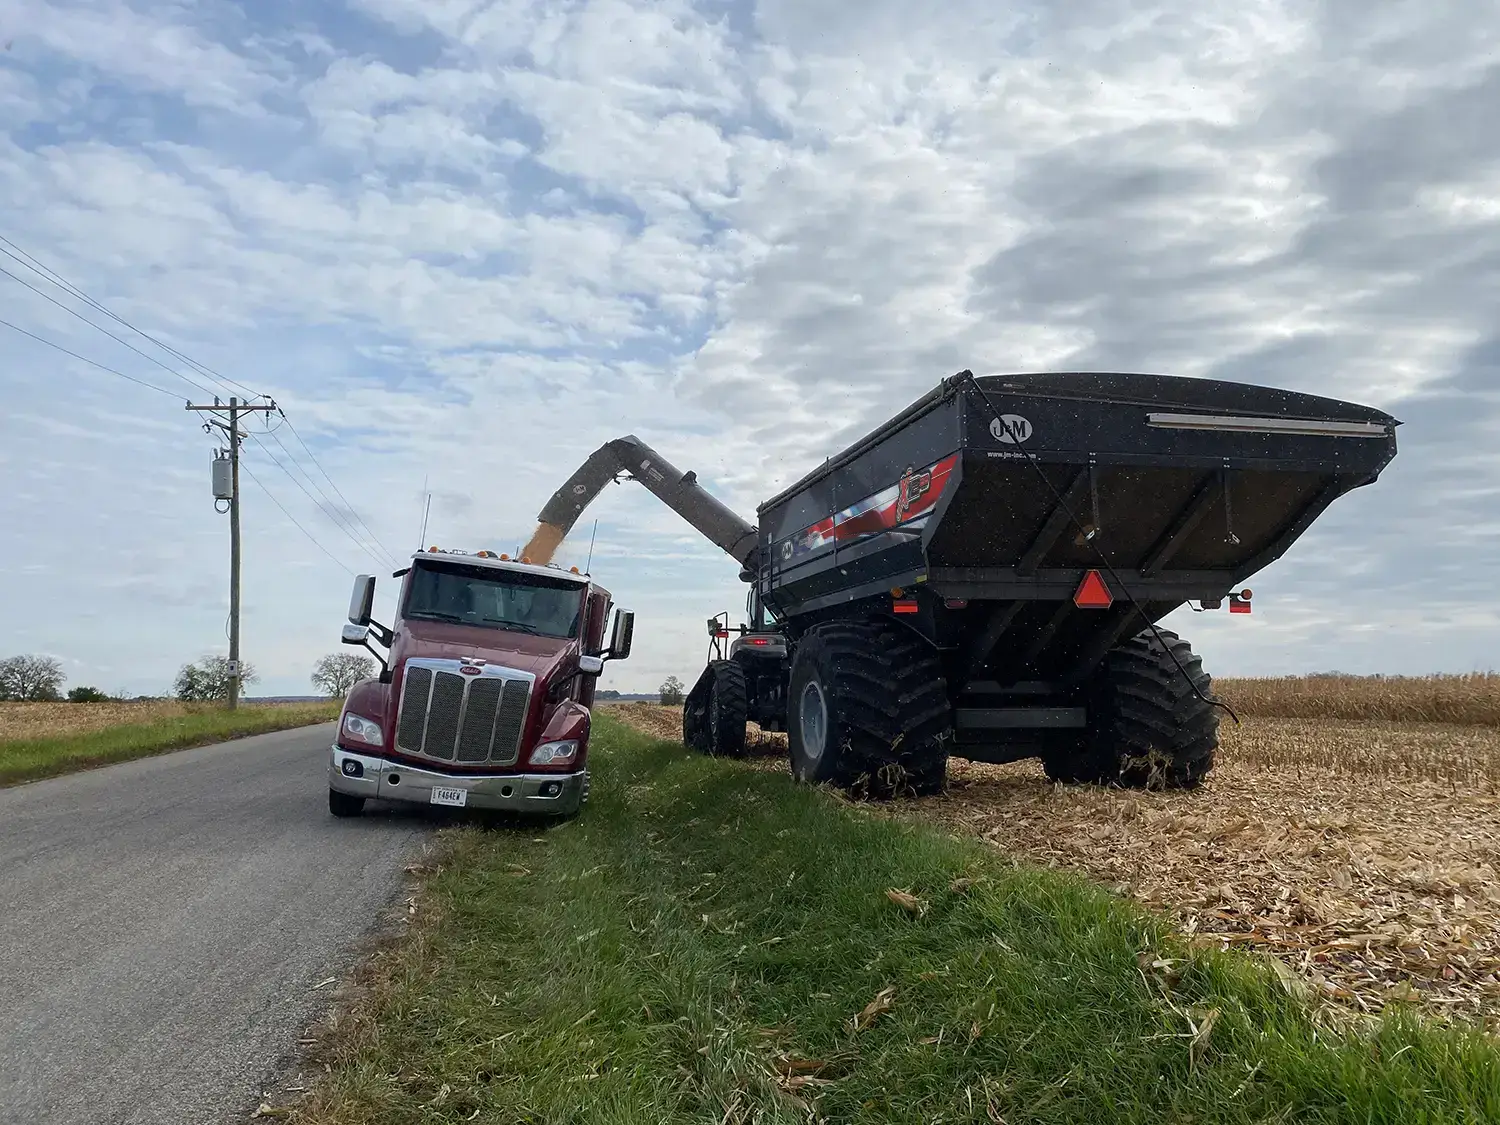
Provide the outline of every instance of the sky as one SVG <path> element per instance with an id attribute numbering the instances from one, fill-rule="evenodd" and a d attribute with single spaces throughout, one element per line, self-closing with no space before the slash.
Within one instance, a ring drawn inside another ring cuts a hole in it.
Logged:
<path id="1" fill-rule="evenodd" d="M 312 0 L 0 0 L 0 234 L 109 310 L 202 366 L 194 369 L 3 256 L 0 265 L 58 302 L 0 274 L 0 318 L 84 358 L 79 360 L 0 325 L 0 653 L 43 652 L 61 659 L 71 685 L 163 693 L 184 660 L 226 651 L 228 523 L 211 499 L 213 440 L 183 403 L 253 389 L 286 409 L 245 444 L 243 655 L 262 673 L 254 693 L 305 694 L 314 661 L 337 645 L 353 573 L 379 574 L 377 613 L 390 617 L 394 564 L 419 547 L 427 492 L 429 545 L 514 550 L 549 494 L 591 449 L 624 432 L 637 434 L 743 514 L 955 371 L 1120 370 L 1220 377 L 1351 398 L 1400 417 L 1399 455 L 1377 484 L 1342 498 L 1286 556 L 1256 577 L 1254 615 L 1173 615 L 1216 675 L 1464 671 L 1500 666 L 1500 125 L 1500 8 L 1456 0 L 1010 3 L 799 0 Z M 707 652 L 706 617 L 744 607 L 736 565 L 628 481 L 603 493 L 559 558 L 590 567 L 637 620 L 635 653 L 601 684 L 628 692 L 698 675 Z M 87 311 L 156 364 L 61 308 Z"/>

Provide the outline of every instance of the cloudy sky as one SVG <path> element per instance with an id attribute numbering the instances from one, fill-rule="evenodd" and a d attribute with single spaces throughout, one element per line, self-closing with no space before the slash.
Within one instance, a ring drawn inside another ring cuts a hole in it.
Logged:
<path id="1" fill-rule="evenodd" d="M 507 550 L 524 540 L 545 497 L 590 449 L 626 431 L 640 435 L 742 512 L 952 372 L 1090 368 L 1220 376 L 1354 398 L 1400 416 L 1401 453 L 1378 485 L 1345 498 L 1286 557 L 1257 578 L 1254 617 L 1183 616 L 1214 672 L 1464 670 L 1500 666 L 1500 63 L 1500 8 L 1469 2 L 995 3 L 802 0 L 318 0 L 0 0 L 0 233 L 106 307 L 227 380 L 276 396 L 291 425 L 246 443 L 243 653 L 264 673 L 257 692 L 304 692 L 313 660 L 336 646 L 351 571 L 381 573 L 417 546 L 427 481 L 430 543 Z M 2 275 L 0 319 L 155 387 L 132 384 L 0 326 L 0 650 L 55 653 L 75 684 L 160 692 L 184 659 L 225 648 L 227 524 L 210 499 L 211 441 L 182 401 L 235 390 L 111 324 L 166 371 Z M 629 691 L 696 674 L 705 653 L 704 617 L 744 603 L 735 567 L 632 484 L 601 496 L 594 573 L 639 614 L 637 653 L 605 682 Z M 0 265 L 68 306 L 104 318 L 3 256 Z M 561 561 L 583 562 L 589 522 Z"/>

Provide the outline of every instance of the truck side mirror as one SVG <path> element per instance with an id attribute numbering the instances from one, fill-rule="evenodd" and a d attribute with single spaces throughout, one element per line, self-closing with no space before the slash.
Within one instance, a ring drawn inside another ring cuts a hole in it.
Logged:
<path id="1" fill-rule="evenodd" d="M 348 621 L 357 626 L 366 626 L 370 623 L 372 615 L 376 578 L 371 575 L 360 575 L 355 578 L 348 613 Z"/>
<path id="2" fill-rule="evenodd" d="M 588 675 L 597 675 L 603 672 L 604 664 L 604 657 L 584 654 L 578 658 L 578 669 L 581 674 Z"/>
<path id="3" fill-rule="evenodd" d="M 362 645 L 366 643 L 370 627 L 366 624 L 356 624 L 351 622 L 343 625 L 341 639 L 342 644 L 357 645 Z"/>
<path id="4" fill-rule="evenodd" d="M 617 610 L 614 619 L 610 644 L 609 655 L 611 659 L 626 659 L 630 654 L 633 638 L 634 613 L 629 611 Z"/>

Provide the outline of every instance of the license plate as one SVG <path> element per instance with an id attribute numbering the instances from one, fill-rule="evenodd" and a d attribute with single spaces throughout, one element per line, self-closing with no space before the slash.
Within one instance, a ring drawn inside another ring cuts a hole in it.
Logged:
<path id="1" fill-rule="evenodd" d="M 466 806 L 467 790 L 460 788 L 434 787 L 430 793 L 430 804 L 457 806 Z"/>

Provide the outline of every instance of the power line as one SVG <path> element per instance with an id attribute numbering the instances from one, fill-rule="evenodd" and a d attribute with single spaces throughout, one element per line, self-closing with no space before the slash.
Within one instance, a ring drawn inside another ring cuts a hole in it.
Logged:
<path id="1" fill-rule="evenodd" d="M 131 382 L 174 398 L 181 398 L 177 393 L 137 378 L 90 359 L 7 321 L 0 319 L 0 325 L 26 336 L 37 342 L 49 347 L 91 366 Z"/>
<path id="2" fill-rule="evenodd" d="M 255 397 L 263 397 L 243 384 L 222 375 L 114 313 L 4 235 L 0 235 L 0 252 L 46 280 L 144 338 L 206 377 L 228 387 L 236 387 Z M 380 540 L 341 490 L 282 409 L 278 410 L 281 419 L 292 431 L 298 442 L 323 478 L 327 481 L 365 535 L 393 561 L 397 558 Z M 0 271 L 71 314 L 207 395 L 213 392 L 125 341 L 1 266 Z M 335 506 L 310 474 L 306 474 L 331 508 Z M 292 464 L 298 464 L 295 456 L 278 440 L 279 444 Z M 266 433 L 274 435 L 274 430 L 270 428 L 268 413 Z"/>
<path id="3" fill-rule="evenodd" d="M 290 514 L 274 495 L 255 475 L 243 461 L 240 467 L 282 513 L 298 530 L 333 562 L 353 577 L 354 572 L 344 563 L 335 556 L 318 540 Z"/>
<path id="4" fill-rule="evenodd" d="M 235 387 L 256 398 L 264 396 L 236 381 L 223 376 L 127 321 L 104 306 L 5 236 L 0 234 L 0 242 L 12 250 L 0 249 L 0 253 L 18 262 L 54 285 L 99 311 L 118 323 L 136 333 L 201 373 L 227 387 Z"/>
<path id="5" fill-rule="evenodd" d="M 322 508 L 303 484 L 286 468 L 254 433 L 247 431 L 245 435 L 251 438 L 266 455 L 293 483 L 309 500 L 317 508 L 321 511 L 358 547 L 374 560 L 379 567 L 385 567 L 387 563 L 374 554 L 367 545 L 352 534 L 348 527 L 333 518 L 326 509 Z"/>
<path id="6" fill-rule="evenodd" d="M 344 503 L 346 508 L 358 522 L 372 542 L 376 543 L 393 561 L 399 561 L 396 555 L 385 546 L 368 526 L 355 508 L 344 495 L 282 409 L 278 411 L 283 420 L 315 466 Z"/>
<path id="7" fill-rule="evenodd" d="M 338 507 L 317 481 L 296 459 L 292 453 L 285 445 L 275 431 L 267 430 L 267 434 L 271 437 L 286 456 L 287 462 L 296 467 L 319 494 L 326 505 L 324 512 L 332 519 L 337 515 L 336 520 L 353 539 L 354 524 L 343 513 L 338 511 Z M 345 499 L 345 505 L 348 512 L 353 513 L 352 507 Z M 385 565 L 385 560 L 375 559 L 381 565 Z M 383 548 L 376 539 L 375 546 Z M 356 542 L 360 541 L 356 537 Z M 372 554 L 372 558 L 376 557 Z"/>
<path id="8" fill-rule="evenodd" d="M 212 395 L 214 392 L 182 374 L 153 356 L 141 350 L 81 313 L 53 297 L 19 276 L 0 266 L 0 274 L 10 278 L 44 299 L 152 363 L 185 382 L 199 392 Z"/>
<path id="9" fill-rule="evenodd" d="M 238 387 L 254 397 L 262 397 L 243 384 L 222 375 L 114 313 L 7 237 L 0 234 L 0 253 L 160 348 L 197 372 L 225 387 Z M 211 390 L 128 342 L 52 296 L 25 279 L 0 266 L 0 272 L 201 392 L 212 395 Z M 277 411 L 281 419 L 291 430 L 309 459 L 343 503 L 344 508 L 372 542 L 392 561 L 397 558 L 379 539 L 315 455 L 282 409 Z M 345 524 L 344 520 L 332 516 L 337 507 L 310 473 L 305 470 L 268 424 L 265 432 L 275 440 L 289 462 L 297 467 L 323 498 L 327 506 L 323 510 L 350 539 L 382 567 L 387 563 L 371 551 Z M 118 376 L 166 394 L 172 392 L 96 363 L 6 322 L 0 322 L 41 342 Z M 317 507 L 317 502 L 291 473 L 257 440 L 259 446 Z"/>

